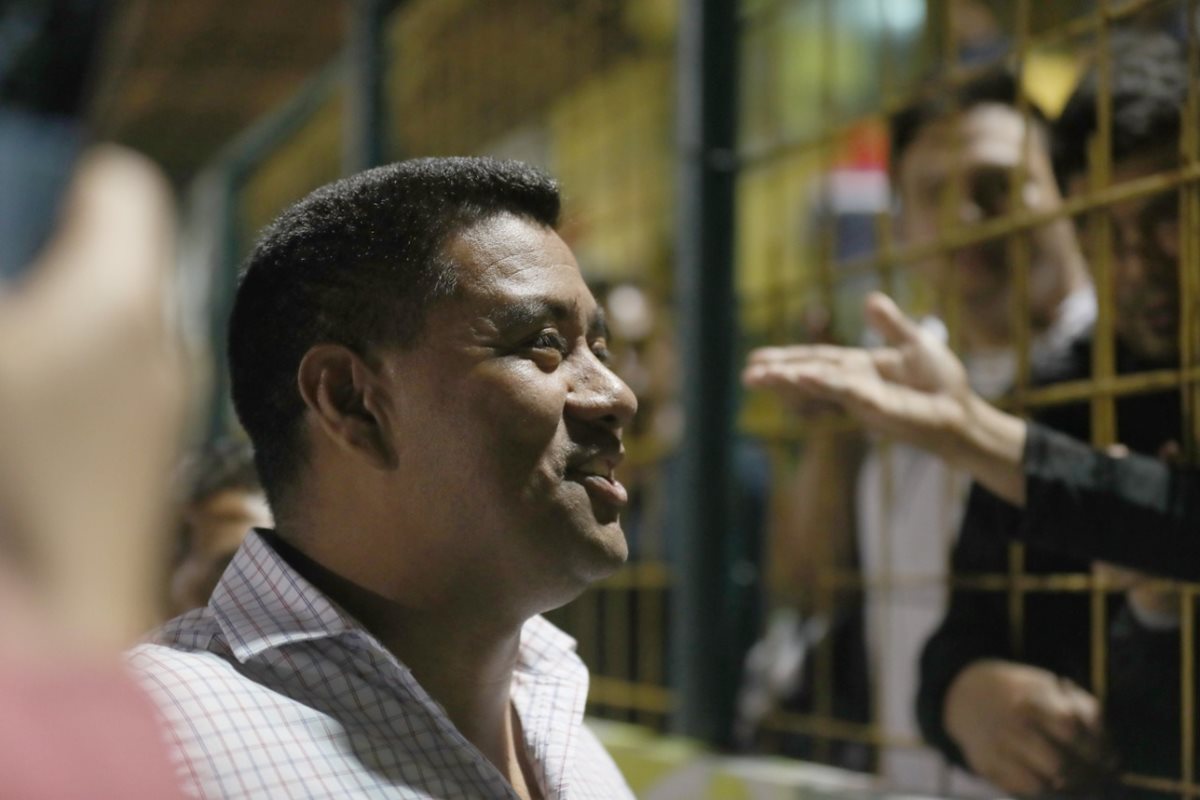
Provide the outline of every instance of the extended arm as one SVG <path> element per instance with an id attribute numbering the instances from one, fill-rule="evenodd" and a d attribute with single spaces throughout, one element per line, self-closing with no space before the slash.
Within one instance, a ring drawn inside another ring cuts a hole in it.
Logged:
<path id="1" fill-rule="evenodd" d="M 871 430 L 931 451 L 965 471 L 996 495 L 1027 510 L 1015 535 L 1033 543 L 1088 559 L 1099 559 L 1182 578 L 1200 579 L 1200 472 L 1172 467 L 1148 456 L 1115 457 L 992 407 L 969 389 L 962 365 L 945 345 L 904 316 L 887 297 L 875 293 L 867 301 L 867 315 L 889 345 L 875 350 L 821 346 L 766 348 L 752 353 L 743 377 L 747 386 L 771 389 L 792 400 L 817 398 L 838 404 Z"/>
<path id="2" fill-rule="evenodd" d="M 748 387 L 771 389 L 796 402 L 818 399 L 839 405 L 869 429 L 935 453 L 954 466 L 965 469 L 996 494 L 1020 506 L 1025 500 L 1021 459 L 1026 433 L 1025 421 L 996 409 L 970 390 L 962 364 L 946 345 L 903 315 L 888 297 L 874 293 L 867 301 L 867 315 L 873 326 L 883 334 L 888 346 L 871 350 L 823 345 L 808 345 L 761 349 L 752 353 L 742 377 Z"/>

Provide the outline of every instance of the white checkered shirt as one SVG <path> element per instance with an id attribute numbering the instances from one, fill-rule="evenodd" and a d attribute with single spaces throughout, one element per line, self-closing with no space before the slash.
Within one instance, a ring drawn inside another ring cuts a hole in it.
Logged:
<path id="1" fill-rule="evenodd" d="M 251 533 L 235 556 L 207 606 L 174 619 L 129 655 L 132 666 L 167 720 L 170 738 L 185 789 L 202 798 L 516 798 L 510 784 L 458 730 L 402 664 L 359 624 L 295 572 L 257 533 Z M 511 693 L 540 788 L 546 797 L 570 800 L 632 799 L 632 794 L 608 754 L 583 724 L 588 672 L 574 652 L 574 641 L 539 616 L 524 625 Z"/>

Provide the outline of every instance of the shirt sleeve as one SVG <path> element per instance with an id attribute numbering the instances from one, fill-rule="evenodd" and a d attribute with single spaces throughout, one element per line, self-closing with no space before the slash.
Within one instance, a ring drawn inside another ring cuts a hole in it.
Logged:
<path id="1" fill-rule="evenodd" d="M 1104 710 L 1105 726 L 1122 761 L 1122 769 L 1129 772 L 1159 776 L 1177 780 L 1181 774 L 1180 712 L 1182 707 L 1181 674 L 1181 630 L 1154 630 L 1141 625 L 1127 604 L 1114 618 L 1110 627 L 1108 658 L 1108 686 Z"/>
<path id="2" fill-rule="evenodd" d="M 1016 529 L 1018 536 L 1029 543 L 1085 559 L 1098 559 L 1186 580 L 1200 580 L 1200 471 L 1172 467 L 1157 459 L 1133 454 L 1118 459 L 1038 424 L 1029 423 L 1024 454 L 1026 508 Z"/>

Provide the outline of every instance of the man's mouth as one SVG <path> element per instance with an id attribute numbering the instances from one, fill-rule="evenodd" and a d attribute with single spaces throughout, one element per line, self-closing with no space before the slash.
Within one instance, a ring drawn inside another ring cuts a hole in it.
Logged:
<path id="1" fill-rule="evenodd" d="M 1143 312 L 1143 317 L 1149 326 L 1157 335 L 1173 335 L 1178 331 L 1179 315 L 1178 303 L 1173 297 L 1147 303 Z"/>
<path id="2" fill-rule="evenodd" d="M 1138 312 L 1147 327 L 1157 336 L 1176 336 L 1180 327 L 1180 303 L 1175 295 L 1167 291 L 1159 291 L 1148 296 L 1142 296 Z"/>
<path id="3" fill-rule="evenodd" d="M 621 508 L 628 504 L 628 494 L 626 488 L 614 477 L 615 469 L 623 457 L 620 452 L 595 455 L 566 469 L 565 478 L 581 483 L 593 499 Z"/>

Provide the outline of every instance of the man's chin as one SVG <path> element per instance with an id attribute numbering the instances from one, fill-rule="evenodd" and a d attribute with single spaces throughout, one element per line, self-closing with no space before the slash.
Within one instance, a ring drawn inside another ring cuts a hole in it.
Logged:
<path id="1" fill-rule="evenodd" d="M 613 575 L 626 563 L 629 554 L 627 542 L 619 525 L 613 524 L 593 531 L 583 537 L 583 542 L 573 544 L 574 553 L 568 564 L 559 563 L 555 594 L 551 603 L 542 612 L 568 604 L 599 582 Z"/>
<path id="2" fill-rule="evenodd" d="M 600 526 L 589 539 L 597 546 L 598 562 L 608 571 L 600 578 L 609 576 L 627 562 L 629 555 L 628 543 L 619 522 L 613 522 Z"/>

